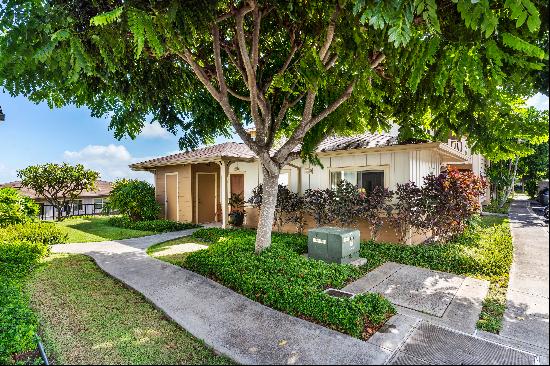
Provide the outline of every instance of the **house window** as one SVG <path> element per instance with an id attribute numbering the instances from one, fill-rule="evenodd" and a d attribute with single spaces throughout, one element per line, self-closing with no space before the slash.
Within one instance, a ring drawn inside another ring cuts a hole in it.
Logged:
<path id="1" fill-rule="evenodd" d="M 79 200 L 74 200 L 72 203 L 72 212 L 78 212 L 82 210 L 83 210 L 83 202 L 80 198 Z"/>
<path id="2" fill-rule="evenodd" d="M 278 180 L 278 184 L 281 185 L 288 186 L 289 184 L 290 176 L 291 175 L 287 172 L 283 173 L 280 173 Z"/>
<path id="3" fill-rule="evenodd" d="M 104 201 L 103 198 L 95 198 L 94 201 L 94 210 L 102 210 L 103 208 Z"/>
<path id="4" fill-rule="evenodd" d="M 361 171 L 341 170 L 343 171 L 335 171 L 331 172 L 330 179 L 331 188 L 335 189 L 337 185 L 341 180 L 345 180 L 358 187 L 358 188 L 362 188 L 368 191 L 372 191 L 376 187 L 384 187 L 384 171 L 365 170 Z"/>

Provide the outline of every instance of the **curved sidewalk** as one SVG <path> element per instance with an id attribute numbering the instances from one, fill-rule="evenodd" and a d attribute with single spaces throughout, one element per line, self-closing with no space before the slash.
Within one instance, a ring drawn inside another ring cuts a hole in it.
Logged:
<path id="1" fill-rule="evenodd" d="M 191 234 L 193 229 L 138 238 L 107 242 L 54 245 L 51 250 L 56 253 L 85 254 L 91 256 L 104 271 L 139 292 L 181 326 L 215 350 L 242 364 L 384 364 L 392 354 L 390 350 L 371 343 L 362 341 L 318 325 L 282 313 L 257 303 L 217 283 L 195 273 L 153 258 L 144 253 L 146 248 L 157 243 Z"/>

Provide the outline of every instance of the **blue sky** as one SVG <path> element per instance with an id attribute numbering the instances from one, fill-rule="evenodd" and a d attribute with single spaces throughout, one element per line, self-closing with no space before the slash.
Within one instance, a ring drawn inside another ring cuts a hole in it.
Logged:
<path id="1" fill-rule="evenodd" d="M 80 163 L 89 168 L 99 171 L 102 179 L 111 180 L 122 177 L 132 177 L 152 181 L 151 174 L 144 172 L 133 172 L 128 168 L 128 164 L 153 157 L 176 152 L 178 148 L 177 137 L 164 130 L 158 125 L 148 125 L 134 141 L 128 138 L 119 141 L 113 137 L 113 133 L 107 129 L 110 120 L 93 118 L 87 108 L 78 108 L 71 106 L 53 110 L 43 103 L 37 105 L 20 96 L 12 97 L 4 93 L 0 93 L 0 105 L 6 115 L 6 121 L 0 123 L 0 183 L 17 180 L 16 171 L 30 165 L 48 162 L 57 162 Z M 538 94 L 528 102 L 540 109 L 548 109 L 548 97 Z"/>

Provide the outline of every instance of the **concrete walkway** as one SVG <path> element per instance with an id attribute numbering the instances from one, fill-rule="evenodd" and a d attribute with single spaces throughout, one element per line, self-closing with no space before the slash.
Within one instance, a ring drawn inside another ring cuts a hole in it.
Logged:
<path id="1" fill-rule="evenodd" d="M 503 337 L 521 342 L 540 348 L 546 353 L 542 355 L 542 362 L 548 364 L 549 332 L 549 243 L 548 226 L 537 215 L 530 211 L 529 202 L 524 197 L 513 201 L 510 212 L 511 226 L 514 248 L 514 259 L 510 274 L 510 280 L 507 295 L 507 308 L 502 330 L 499 334 Z"/>
<path id="2" fill-rule="evenodd" d="M 391 357 L 391 350 L 370 342 L 366 342 L 271 309 L 249 299 L 207 278 L 148 256 L 144 250 L 153 244 L 191 234 L 192 230 L 109 242 L 55 245 L 51 250 L 56 253 L 85 254 L 91 256 L 104 271 L 139 292 L 181 326 L 215 350 L 242 364 L 383 364 Z"/>

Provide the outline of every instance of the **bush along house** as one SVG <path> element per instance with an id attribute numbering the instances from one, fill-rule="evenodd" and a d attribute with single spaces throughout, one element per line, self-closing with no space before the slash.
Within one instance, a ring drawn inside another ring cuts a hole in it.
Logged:
<path id="1" fill-rule="evenodd" d="M 425 176 L 438 174 L 449 168 L 465 171 L 471 171 L 478 176 L 483 176 L 488 162 L 483 156 L 470 154 L 465 140 L 451 139 L 444 142 L 439 141 L 409 144 L 399 143 L 397 137 L 390 134 L 366 133 L 347 137 L 335 136 L 327 137 L 316 150 L 323 167 L 295 160 L 283 169 L 279 178 L 279 184 L 300 195 L 309 190 L 336 188 L 338 182 L 344 180 L 367 192 L 379 186 L 394 191 L 398 186 L 412 181 L 418 186 L 423 186 Z M 241 194 L 246 201 L 254 194 L 254 190 L 262 181 L 262 172 L 259 160 L 244 143 L 228 142 L 144 161 L 130 165 L 133 170 L 148 171 L 154 174 L 157 201 L 163 206 L 162 214 L 165 219 L 198 223 L 217 223 L 224 228 L 228 224 L 229 198 L 235 194 Z M 380 230 L 379 241 L 399 242 L 400 235 L 386 222 Z M 255 227 L 258 220 L 258 209 L 250 204 L 246 204 L 245 211 L 244 227 Z M 369 226 L 360 220 L 358 224 L 362 238 L 370 238 Z M 406 243 L 419 243 L 426 239 L 425 235 L 411 233 Z M 304 230 L 316 226 L 309 214 L 305 221 Z M 296 231 L 296 226 L 286 224 L 282 231 Z"/>

